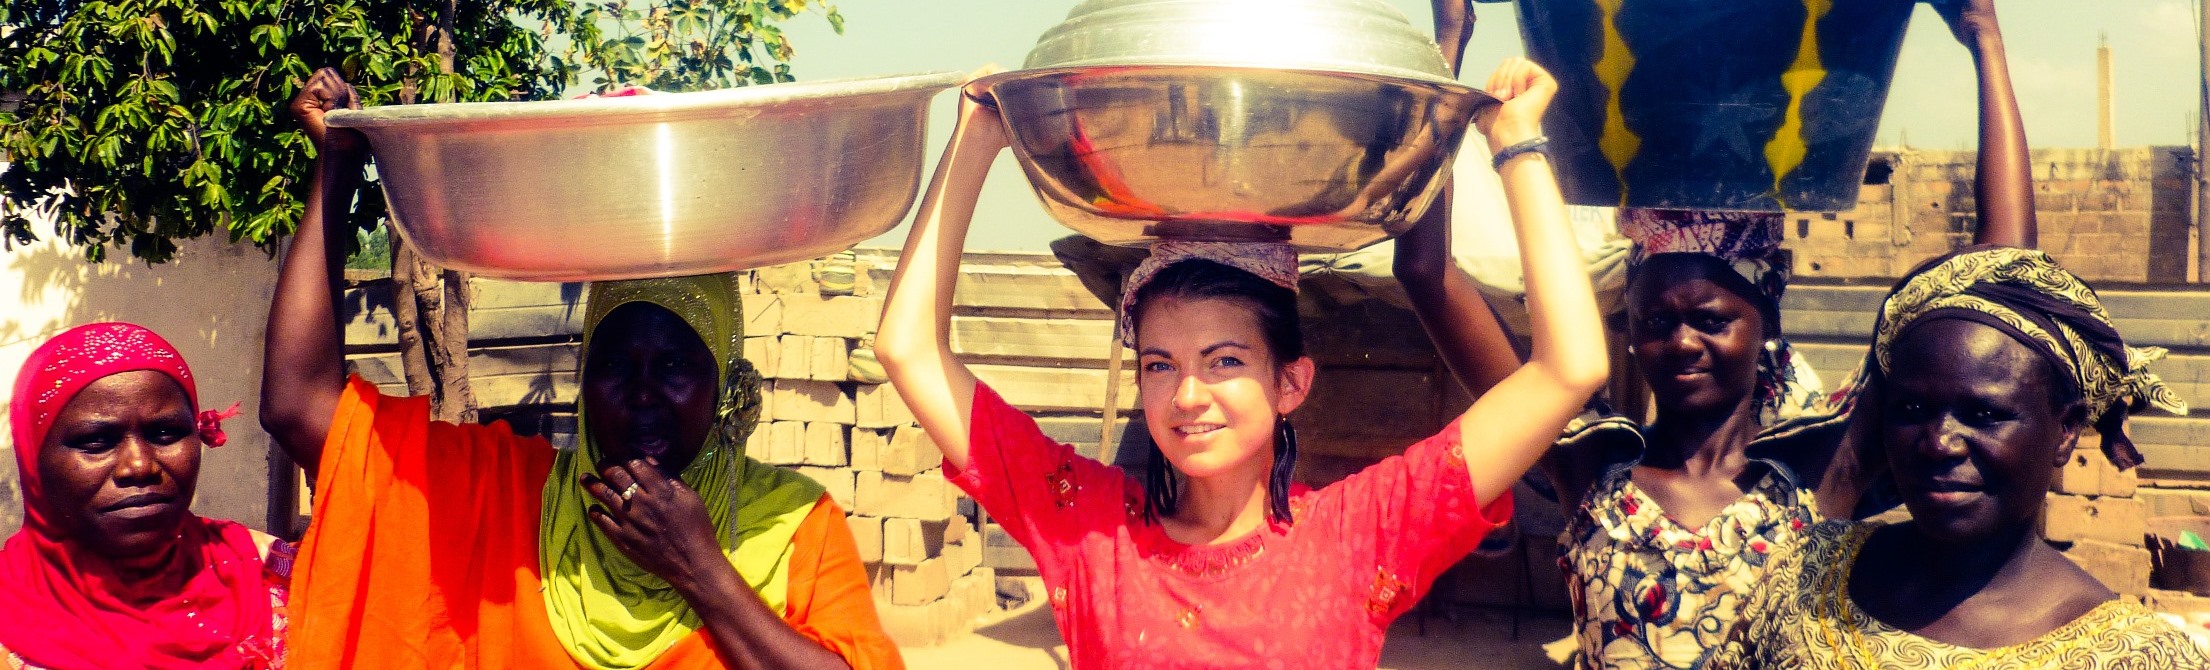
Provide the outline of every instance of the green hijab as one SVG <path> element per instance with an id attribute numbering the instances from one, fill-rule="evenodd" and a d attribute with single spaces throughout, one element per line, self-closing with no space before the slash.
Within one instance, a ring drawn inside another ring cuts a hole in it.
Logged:
<path id="1" fill-rule="evenodd" d="M 744 443 L 758 422 L 761 403 L 759 374 L 741 356 L 743 310 L 733 274 L 594 283 L 587 296 L 583 351 L 587 357 L 593 334 L 609 312 L 630 302 L 645 302 L 670 310 L 691 327 L 723 364 L 716 426 L 693 460 L 678 477 L 701 495 L 724 552 L 742 577 L 771 610 L 781 614 L 785 606 L 792 538 L 825 490 L 811 479 L 754 461 L 743 454 Z M 574 659 L 587 668 L 617 670 L 645 666 L 702 625 L 698 616 L 669 583 L 637 566 L 587 520 L 586 509 L 595 502 L 578 483 L 582 475 L 595 473 L 603 450 L 591 440 L 587 413 L 578 407 L 579 448 L 559 454 L 544 489 L 539 554 L 544 598 L 555 634 Z"/>

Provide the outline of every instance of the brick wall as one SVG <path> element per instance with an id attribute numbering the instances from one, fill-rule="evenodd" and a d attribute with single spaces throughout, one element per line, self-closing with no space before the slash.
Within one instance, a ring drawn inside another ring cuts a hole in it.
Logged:
<path id="1" fill-rule="evenodd" d="M 746 286 L 745 356 L 769 379 L 761 430 L 754 432 L 746 451 L 763 462 L 786 467 L 821 482 L 847 511 L 851 531 L 871 577 L 878 610 L 889 633 L 902 645 L 933 645 L 970 630 L 974 619 L 998 608 L 995 570 L 983 566 L 983 536 L 960 492 L 945 479 L 940 454 L 892 388 L 852 364 L 855 349 L 870 346 L 883 306 L 863 268 L 854 268 L 859 281 L 849 290 L 826 290 L 816 278 L 822 263 L 800 263 L 750 272 Z"/>
<path id="2" fill-rule="evenodd" d="M 2041 247 L 2091 282 L 2178 283 L 2189 280 L 2190 149 L 2179 147 L 2150 147 L 2120 150 L 2046 149 L 2032 152 Z M 1973 181 L 1977 156 L 1973 152 L 1903 151 L 1878 153 L 1856 209 L 1839 213 L 1789 213 L 1786 244 L 1794 251 L 1796 274 L 1803 277 L 1888 278 L 1902 275 L 1920 261 L 1968 244 L 1977 220 Z"/>

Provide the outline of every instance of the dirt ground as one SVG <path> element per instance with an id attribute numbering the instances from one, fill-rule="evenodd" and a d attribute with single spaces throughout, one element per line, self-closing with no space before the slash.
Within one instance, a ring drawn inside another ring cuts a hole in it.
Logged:
<path id="1" fill-rule="evenodd" d="M 1426 634 L 1421 635 L 1416 617 L 1408 615 L 1392 626 L 1380 666 L 1384 670 L 1434 670 L 1478 667 L 1505 670 L 1552 670 L 1561 666 L 1545 655 L 1542 645 L 1566 636 L 1570 626 L 1564 618 L 1529 618 L 1522 620 L 1520 640 L 1510 640 L 1511 617 L 1505 612 L 1466 610 L 1428 620 Z M 1047 609 L 1038 600 L 1001 616 L 974 633 L 940 646 L 904 649 L 905 658 L 911 670 L 1064 670 L 1067 666 L 1066 649 Z"/>

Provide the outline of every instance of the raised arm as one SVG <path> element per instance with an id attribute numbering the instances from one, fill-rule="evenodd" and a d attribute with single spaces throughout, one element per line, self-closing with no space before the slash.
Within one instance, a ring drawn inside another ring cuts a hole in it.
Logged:
<path id="1" fill-rule="evenodd" d="M 949 338 L 954 291 L 965 241 L 981 187 L 995 158 L 1007 146 L 1004 125 L 995 109 L 963 97 L 955 134 L 939 163 L 895 272 L 874 349 L 892 384 L 947 461 L 960 469 L 969 466 L 969 430 L 976 378 L 965 365 L 954 358 Z"/>
<path id="2" fill-rule="evenodd" d="M 1978 216 L 1975 243 L 2034 248 L 2039 244 L 2028 146 L 2009 71 L 1993 0 L 1945 0 L 1934 4 L 1960 42 L 1973 54 L 1979 82 L 1980 136 L 1975 192 Z"/>
<path id="3" fill-rule="evenodd" d="M 1547 158 L 1536 151 L 1506 161 L 1500 170 L 1519 245 L 1532 325 L 1531 359 L 1496 384 L 1492 391 L 1479 397 L 1460 419 L 1463 455 L 1482 506 L 1499 497 L 1544 455 L 1562 429 L 1609 376 L 1604 329 L 1580 253 L 1569 231 L 1565 206 Z M 1505 104 L 1484 114 L 1479 125 L 1493 147 L 1510 147 L 1542 136 L 1541 118 L 1557 89 L 1556 81 L 1533 62 L 1515 58 L 1504 63 L 1490 79 L 1488 90 Z"/>
<path id="4" fill-rule="evenodd" d="M 1477 21 L 1470 0 L 1430 0 L 1434 23 L 1435 39 L 1442 50 L 1446 63 L 1454 75 L 1461 73 L 1463 53 Z"/>
<path id="5" fill-rule="evenodd" d="M 352 90 L 334 69 L 317 70 L 288 107 L 318 147 L 302 219 L 283 260 L 265 333 L 265 353 L 260 415 L 262 426 L 289 455 L 309 473 L 316 473 L 320 456 L 345 379 L 337 308 L 345 238 L 329 229 L 345 219 L 355 192 L 360 187 L 367 148 L 365 138 L 351 130 L 329 131 L 322 118 L 327 111 L 358 106 Z"/>
<path id="6" fill-rule="evenodd" d="M 1505 330 L 1483 298 L 1474 280 L 1451 261 L 1452 186 L 1446 184 L 1443 192 L 1412 229 L 1397 239 L 1393 272 L 1406 291 L 1426 333 L 1455 378 L 1472 395 L 1481 396 L 1522 364 Z M 1464 47 L 1473 27 L 1473 12 L 1464 0 L 1433 0 L 1437 40 L 1454 74 L 1459 70 Z"/>

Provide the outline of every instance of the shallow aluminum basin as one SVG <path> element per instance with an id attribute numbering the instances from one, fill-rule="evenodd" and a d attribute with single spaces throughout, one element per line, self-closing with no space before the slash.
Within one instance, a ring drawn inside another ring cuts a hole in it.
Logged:
<path id="1" fill-rule="evenodd" d="M 1051 215 L 1078 232 L 1112 244 L 1139 244 L 1162 238 L 1287 241 L 1311 251 L 1356 249 L 1407 230 L 1435 197 L 1474 112 L 1493 99 L 1452 79 L 1433 40 L 1380 0 L 1091 0 L 1073 8 L 1066 21 L 1042 35 L 1021 70 L 986 77 L 968 86 L 969 94 L 990 98 L 1004 114 L 1017 157 Z"/>
<path id="2" fill-rule="evenodd" d="M 1163 239 L 1289 242 L 1309 251 L 1350 251 L 1407 231 L 1435 197 L 1470 121 L 1470 110 L 1491 99 L 1469 88 L 1351 74 L 1247 68 L 1157 66 L 1018 72 L 987 83 L 1008 124 L 1015 154 L 1049 213 L 1070 228 L 1106 243 L 1128 245 Z"/>
<path id="3" fill-rule="evenodd" d="M 358 129 L 368 135 L 393 218 L 403 236 L 436 264 L 493 277 L 546 281 L 581 281 L 703 274 L 783 263 L 828 255 L 885 232 L 903 220 L 919 189 L 928 105 L 933 96 L 963 80 L 956 72 L 771 85 L 705 92 L 537 102 L 390 106 L 329 114 L 330 125 Z"/>

